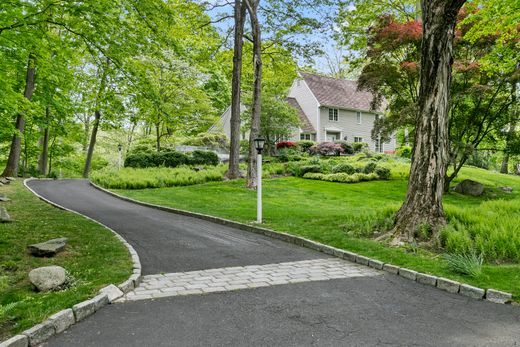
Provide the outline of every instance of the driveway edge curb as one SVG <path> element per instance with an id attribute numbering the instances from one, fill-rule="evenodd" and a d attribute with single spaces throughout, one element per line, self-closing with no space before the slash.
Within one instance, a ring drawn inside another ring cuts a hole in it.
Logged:
<path id="1" fill-rule="evenodd" d="M 76 304 L 72 307 L 61 311 L 55 314 L 43 322 L 32 327 L 11 338 L 0 343 L 0 347 L 21 347 L 36 346 L 42 343 L 51 337 L 60 333 L 71 326 L 83 320 L 93 314 L 104 306 L 111 303 L 137 287 L 141 280 L 142 275 L 140 259 L 134 248 L 120 235 L 116 231 L 101 223 L 85 215 L 62 206 L 47 199 L 37 193 L 29 187 L 27 183 L 39 179 L 33 178 L 24 179 L 23 186 L 41 200 L 59 209 L 73 213 L 93 222 L 112 232 L 116 237 L 120 241 L 125 245 L 131 256 L 133 264 L 133 272 L 129 279 L 117 286 L 112 284 L 101 289 L 95 297 Z"/>
<path id="2" fill-rule="evenodd" d="M 89 180 L 91 186 L 116 198 L 143 206 L 163 211 L 210 221 L 221 225 L 228 226 L 241 230 L 263 235 L 272 238 L 280 240 L 317 251 L 356 263 L 385 271 L 392 274 L 397 275 L 418 283 L 479 300 L 484 300 L 498 304 L 511 304 L 513 295 L 509 293 L 495 290 L 490 288 L 486 290 L 481 288 L 477 288 L 470 285 L 449 280 L 428 274 L 418 272 L 383 262 L 348 251 L 329 246 L 304 238 L 281 232 L 277 232 L 270 229 L 254 226 L 222 218 L 184 210 L 147 203 L 130 198 L 121 195 L 99 186 Z M 448 290 L 442 285 L 447 281 L 458 285 L 457 291 L 452 288 Z M 472 288 L 471 294 L 469 294 L 463 289 L 461 293 L 461 288 Z"/>

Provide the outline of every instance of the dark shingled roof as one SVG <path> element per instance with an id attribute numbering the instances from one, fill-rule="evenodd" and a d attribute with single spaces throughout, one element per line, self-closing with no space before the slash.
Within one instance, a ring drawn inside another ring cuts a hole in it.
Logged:
<path id="1" fill-rule="evenodd" d="M 301 123 L 301 128 L 303 132 L 310 133 L 315 133 L 316 131 L 298 102 L 295 98 L 288 97 L 287 100 L 288 104 L 290 105 L 298 111 L 298 113 Z"/>
<path id="2" fill-rule="evenodd" d="M 357 90 L 357 82 L 347 80 L 339 79 L 313 74 L 301 72 L 301 75 L 317 99 L 321 106 L 335 107 L 340 108 L 368 111 L 372 111 L 371 103 L 373 99 L 373 95 L 369 92 Z M 382 112 L 382 107 L 379 107 L 377 111 Z"/>

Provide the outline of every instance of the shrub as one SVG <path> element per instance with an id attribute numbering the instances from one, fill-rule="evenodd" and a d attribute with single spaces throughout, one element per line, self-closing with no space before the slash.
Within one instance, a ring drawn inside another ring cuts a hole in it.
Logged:
<path id="1" fill-rule="evenodd" d="M 152 162 L 152 154 L 145 153 L 139 152 L 140 153 L 132 154 L 128 155 L 125 160 L 124 165 L 126 167 L 137 168 L 141 168 L 152 167 L 156 165 Z"/>
<path id="2" fill-rule="evenodd" d="M 287 148 L 282 148 L 278 151 L 278 155 L 277 157 L 280 162 L 283 162 L 298 161 L 302 160 L 301 152 L 299 152 L 297 148 L 289 148 L 285 147 Z"/>
<path id="3" fill-rule="evenodd" d="M 216 148 L 229 148 L 229 143 L 228 139 L 226 135 L 222 133 L 204 133 L 192 138 L 188 139 L 182 143 L 185 145 L 193 146 Z"/>
<path id="4" fill-rule="evenodd" d="M 367 142 L 355 142 L 353 143 L 352 144 L 354 151 L 354 153 L 358 153 L 363 151 L 367 151 L 369 147 Z"/>
<path id="5" fill-rule="evenodd" d="M 151 155 L 155 158 L 154 161 L 157 167 L 161 166 L 173 168 L 190 163 L 189 162 L 189 157 L 184 154 L 176 151 L 170 150 L 166 150 L 168 151 L 164 151 Z"/>
<path id="6" fill-rule="evenodd" d="M 300 150 L 300 151 L 304 153 L 308 153 L 311 147 L 315 145 L 316 143 L 312 141 L 306 140 L 302 140 L 297 143 Z"/>
<path id="7" fill-rule="evenodd" d="M 369 174 L 356 173 L 351 175 L 345 173 L 323 174 L 308 173 L 302 177 L 305 178 L 332 182 L 345 183 L 356 183 L 364 181 L 370 181 L 375 180 L 379 177 L 375 173 Z"/>
<path id="8" fill-rule="evenodd" d="M 465 275 L 468 275 L 472 277 L 476 277 L 480 275 L 482 269 L 483 259 L 482 255 L 477 255 L 474 251 L 469 253 L 463 253 L 445 254 L 444 257 L 448 264 L 449 269 L 454 272 Z"/>
<path id="9" fill-rule="evenodd" d="M 344 141 L 338 141 L 334 142 L 338 144 L 343 148 L 343 153 L 348 154 L 353 154 L 355 153 L 353 145 L 351 143 Z"/>
<path id="10" fill-rule="evenodd" d="M 391 170 L 385 167 L 377 167 L 375 170 L 375 172 L 379 178 L 379 179 L 383 180 L 387 180 L 390 179 L 391 175 Z"/>
<path id="11" fill-rule="evenodd" d="M 315 145 L 310 148 L 310 153 L 316 155 L 321 155 L 325 156 L 334 155 L 339 156 L 342 152 L 343 154 L 343 148 L 341 145 L 331 142 L 324 142 Z"/>
<path id="12" fill-rule="evenodd" d="M 191 156 L 189 160 L 191 165 L 210 165 L 214 166 L 218 165 L 220 161 L 218 156 L 216 153 L 208 151 L 194 151 Z"/>
<path id="13" fill-rule="evenodd" d="M 351 164 L 346 163 L 342 163 L 333 167 L 332 170 L 333 173 L 340 173 L 353 174 L 357 171 L 356 170 Z"/>
<path id="14" fill-rule="evenodd" d="M 412 150 L 413 149 L 409 146 L 401 146 L 396 150 L 396 154 L 400 157 L 407 158 L 411 158 Z"/>
<path id="15" fill-rule="evenodd" d="M 304 174 L 303 178 L 308 179 L 319 180 L 323 180 L 323 179 L 325 175 L 321 173 L 309 173 L 311 172 Z"/>
<path id="16" fill-rule="evenodd" d="M 298 146 L 296 142 L 290 141 L 282 141 L 277 143 L 276 146 L 277 149 L 289 148 L 296 149 Z"/>
<path id="17" fill-rule="evenodd" d="M 321 167 L 318 165 L 304 165 L 299 167 L 299 171 L 297 176 L 299 177 L 303 176 L 307 173 L 321 173 Z"/>
<path id="18" fill-rule="evenodd" d="M 377 164 L 373 162 L 369 162 L 368 165 L 367 163 L 363 169 L 363 173 L 368 174 L 372 173 L 376 170 L 377 166 Z"/>

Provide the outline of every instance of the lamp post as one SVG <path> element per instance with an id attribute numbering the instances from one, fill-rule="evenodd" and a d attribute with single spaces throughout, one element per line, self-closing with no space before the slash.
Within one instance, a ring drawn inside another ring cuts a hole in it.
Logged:
<path id="1" fill-rule="evenodd" d="M 122 165 L 122 145 L 120 144 L 118 144 L 118 170 L 120 170 Z"/>
<path id="2" fill-rule="evenodd" d="M 254 140 L 255 147 L 257 151 L 257 223 L 260 224 L 262 223 L 262 152 L 264 148 L 265 142 L 264 138 L 259 137 Z"/>

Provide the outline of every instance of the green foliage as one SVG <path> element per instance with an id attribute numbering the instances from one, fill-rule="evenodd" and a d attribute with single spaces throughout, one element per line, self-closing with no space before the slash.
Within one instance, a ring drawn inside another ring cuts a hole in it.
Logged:
<path id="1" fill-rule="evenodd" d="M 346 154 L 354 154 L 355 152 L 355 150 L 353 144 L 346 141 L 335 141 L 335 143 L 340 144 L 343 149 L 343 153 Z"/>
<path id="2" fill-rule="evenodd" d="M 308 153 L 310 149 L 310 148 L 316 144 L 316 142 L 307 140 L 301 140 L 303 141 L 298 141 L 297 143 L 302 153 Z"/>
<path id="3" fill-rule="evenodd" d="M 349 174 L 344 173 L 326 174 L 320 174 L 308 173 L 304 175 L 303 174 L 303 178 L 310 179 L 327 181 L 331 182 L 346 183 L 355 183 L 367 181 L 377 180 L 378 176 L 374 173 L 366 174 L 361 173 Z"/>
<path id="4" fill-rule="evenodd" d="M 219 165 L 219 160 L 218 155 L 213 152 L 199 151 L 194 151 L 190 156 L 173 150 L 165 150 L 160 152 L 145 152 L 141 151 L 128 155 L 125 161 L 125 167 L 134 168 L 168 167 L 173 168 L 180 166 L 189 164 L 194 165 Z"/>
<path id="5" fill-rule="evenodd" d="M 463 253 L 445 254 L 444 257 L 447 262 L 448 268 L 452 271 L 459 274 L 466 275 L 473 277 L 477 277 L 482 273 L 483 258 L 481 255 L 477 255 L 474 251 L 469 253 Z"/>
<path id="6" fill-rule="evenodd" d="M 363 169 L 363 173 L 367 174 L 371 174 L 372 173 L 376 170 L 377 166 L 377 164 L 373 162 L 368 162 Z"/>
<path id="7" fill-rule="evenodd" d="M 396 150 L 396 154 L 400 157 L 407 158 L 411 158 L 412 152 L 412 148 L 409 146 L 401 146 Z"/>
<path id="8" fill-rule="evenodd" d="M 167 168 L 148 168 L 144 169 L 138 168 L 126 168 L 119 170 L 109 169 L 93 172 L 91 178 L 94 183 L 109 189 L 139 189 L 156 188 L 193 185 L 216 181 L 222 181 L 226 170 L 225 166 L 209 166 L 197 171 L 189 167 Z"/>
<path id="9" fill-rule="evenodd" d="M 219 164 L 220 161 L 218 156 L 216 153 L 208 151 L 194 151 L 189 159 L 189 163 L 192 165 L 211 165 L 215 166 Z"/>
<path id="10" fill-rule="evenodd" d="M 386 167 L 382 167 L 378 166 L 375 170 L 374 172 L 377 174 L 378 178 L 382 180 L 386 180 L 390 179 L 391 175 L 391 171 L 390 169 Z"/>
<path id="11" fill-rule="evenodd" d="M 354 150 L 354 153 L 364 152 L 368 151 L 369 147 L 368 143 L 364 142 L 355 142 L 351 144 Z"/>
<path id="12" fill-rule="evenodd" d="M 342 163 L 333 167 L 332 170 L 333 173 L 345 173 L 350 175 L 355 173 L 356 171 L 356 170 L 353 165 L 352 165 L 348 163 Z"/>
<path id="13" fill-rule="evenodd" d="M 215 149 L 220 148 L 229 148 L 229 140 L 225 134 L 221 133 L 209 133 L 205 132 L 194 137 L 188 139 L 183 142 L 184 145 L 204 147 L 215 148 Z"/>

